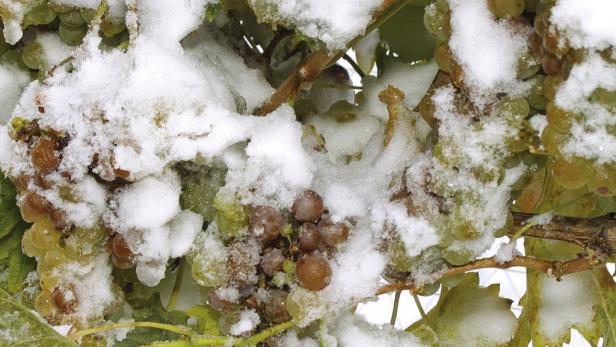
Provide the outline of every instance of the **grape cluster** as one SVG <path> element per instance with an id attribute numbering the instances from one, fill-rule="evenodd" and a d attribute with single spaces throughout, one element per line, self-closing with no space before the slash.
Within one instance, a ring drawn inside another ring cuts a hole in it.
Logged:
<path id="1" fill-rule="evenodd" d="M 208 301 L 211 306 L 232 322 L 238 311 L 245 308 L 257 309 L 265 321 L 272 323 L 279 323 L 289 320 L 291 316 L 287 308 L 289 290 L 298 286 L 308 291 L 319 291 L 329 284 L 332 274 L 331 266 L 328 259 L 335 255 L 336 248 L 349 238 L 350 226 L 345 222 L 334 223 L 327 214 L 321 197 L 314 191 L 307 190 L 298 194 L 289 212 L 280 211 L 272 206 L 254 206 L 250 208 L 239 206 L 222 208 L 221 203 L 214 203 L 218 208 L 214 216 L 210 216 L 210 221 L 223 222 L 223 229 L 232 224 L 235 232 L 229 233 L 216 226 L 220 240 L 216 241 L 203 235 L 194 243 L 198 245 L 209 242 L 209 247 L 226 249 L 225 253 L 217 256 L 206 250 L 189 254 L 192 267 L 193 278 L 200 284 L 209 288 Z M 237 291 L 237 295 L 229 295 L 229 287 Z"/>
<path id="2" fill-rule="evenodd" d="M 588 50 L 572 48 L 555 26 L 550 23 L 551 9 L 555 3 L 547 1 L 538 6 L 534 22 L 534 32 L 530 40 L 533 52 L 541 61 L 544 74 L 543 93 L 546 99 L 546 112 L 548 125 L 544 130 L 541 138 L 544 149 L 551 158 L 548 163 L 548 172 L 563 189 L 573 190 L 585 187 L 599 196 L 610 197 L 616 195 L 616 183 L 612 178 L 616 173 L 616 168 L 613 163 L 596 164 L 592 158 L 581 157 L 564 153 L 563 147 L 571 137 L 572 127 L 576 124 L 586 124 L 593 115 L 582 112 L 562 108 L 555 102 L 555 95 L 559 86 L 566 81 L 572 68 L 583 60 L 589 54 Z M 589 97 L 589 101 L 604 108 L 612 113 L 616 110 L 616 91 L 596 88 Z M 602 58 L 611 65 L 616 63 L 611 57 L 611 47 L 602 52 Z M 616 130 L 607 126 L 606 132 L 615 137 Z"/>

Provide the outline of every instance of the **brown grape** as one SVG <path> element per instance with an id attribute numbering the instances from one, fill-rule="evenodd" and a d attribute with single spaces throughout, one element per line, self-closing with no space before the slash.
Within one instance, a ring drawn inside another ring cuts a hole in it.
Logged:
<path id="1" fill-rule="evenodd" d="M 280 234 L 285 221 L 281 213 L 272 207 L 268 206 L 258 206 L 252 209 L 249 219 L 249 228 L 252 234 L 259 237 L 265 241 L 271 241 L 277 238 Z"/>
<path id="2" fill-rule="evenodd" d="M 72 313 L 77 305 L 78 304 L 78 300 L 75 293 L 74 287 L 70 285 L 66 285 L 62 286 L 56 286 L 53 290 L 51 295 L 53 303 L 61 313 L 66 314 Z"/>
<path id="3" fill-rule="evenodd" d="M 296 277 L 300 285 L 305 288 L 312 291 L 317 291 L 326 287 L 330 283 L 332 272 L 329 262 L 322 256 L 315 253 L 301 255 L 296 266 Z"/>
<path id="4" fill-rule="evenodd" d="M 260 263 L 261 268 L 266 275 L 271 277 L 277 272 L 281 270 L 285 257 L 281 249 L 277 248 L 268 248 L 264 253 Z"/>
<path id="5" fill-rule="evenodd" d="M 305 252 L 309 252 L 313 251 L 317 249 L 321 241 L 320 235 L 316 225 L 312 223 L 305 223 L 300 226 L 299 231 L 299 246 L 301 250 Z"/>
<path id="6" fill-rule="evenodd" d="M 320 195 L 313 191 L 309 190 L 305 190 L 297 196 L 294 202 L 292 207 L 292 211 L 295 217 L 298 221 L 305 222 L 314 222 L 318 221 L 321 215 L 324 211 L 323 201 Z"/>
<path id="7" fill-rule="evenodd" d="M 34 166 L 38 171 L 44 174 L 48 174 L 57 169 L 60 163 L 60 159 L 57 150 L 57 143 L 54 141 L 45 137 L 41 137 L 36 141 L 32 147 L 31 152 L 31 159 Z"/>
<path id="8" fill-rule="evenodd" d="M 335 247 L 340 244 L 347 240 L 349 235 L 349 228 L 347 224 L 341 222 L 337 223 L 333 223 L 330 218 L 325 218 L 320 221 L 317 226 L 320 238 L 326 245 L 331 247 Z"/>
<path id="9" fill-rule="evenodd" d="M 290 320 L 291 318 L 287 309 L 286 304 L 288 293 L 282 290 L 278 289 L 273 289 L 269 291 L 269 297 L 267 301 L 263 304 L 263 312 L 265 317 L 269 322 L 277 324 L 285 322 Z"/>

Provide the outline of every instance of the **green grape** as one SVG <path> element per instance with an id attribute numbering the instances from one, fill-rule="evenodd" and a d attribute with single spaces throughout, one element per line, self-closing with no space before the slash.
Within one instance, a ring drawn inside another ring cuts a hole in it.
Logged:
<path id="1" fill-rule="evenodd" d="M 48 4 L 49 7 L 53 10 L 59 14 L 62 13 L 66 13 L 72 11 L 73 9 L 72 7 L 65 5 L 55 3 L 57 2 L 51 1 Z"/>
<path id="2" fill-rule="evenodd" d="M 593 102 L 598 103 L 604 106 L 611 112 L 616 112 L 616 90 L 607 90 L 602 88 L 595 89 L 589 99 Z"/>
<path id="3" fill-rule="evenodd" d="M 430 6 L 425 9 L 424 15 L 424 24 L 428 32 L 434 36 L 440 42 L 446 42 L 451 34 L 450 19 L 450 15 L 449 11 L 445 11 L 440 9 L 436 6 Z"/>
<path id="4" fill-rule="evenodd" d="M 528 121 L 524 120 L 521 124 L 515 136 L 513 137 L 508 137 L 505 139 L 505 143 L 508 149 L 515 153 L 527 151 L 532 142 L 534 137 L 534 131 L 532 127 Z"/>
<path id="5" fill-rule="evenodd" d="M 564 188 L 572 190 L 574 189 L 578 189 L 586 185 L 589 181 L 591 177 L 591 171 L 589 165 L 585 160 L 578 158 L 573 158 L 568 160 L 562 157 L 558 157 L 550 162 L 549 169 L 556 182 Z"/>
<path id="6" fill-rule="evenodd" d="M 419 288 L 418 289 L 417 294 L 423 296 L 429 296 L 433 295 L 439 290 L 440 286 L 440 282 L 437 281 L 437 282 L 426 284 Z"/>
<path id="7" fill-rule="evenodd" d="M 60 232 L 56 230 L 52 222 L 47 218 L 44 219 L 33 224 L 32 226 L 28 231 L 31 241 L 32 245 L 37 248 L 42 250 L 46 250 L 53 249 L 59 247 L 59 243 L 61 236 Z"/>
<path id="8" fill-rule="evenodd" d="M 73 11 L 62 13 L 59 14 L 59 18 L 61 22 L 63 24 L 75 27 L 81 26 L 85 23 L 80 13 L 81 12 L 77 10 L 73 10 Z"/>
<path id="9" fill-rule="evenodd" d="M 298 286 L 290 291 L 286 300 L 286 307 L 289 315 L 299 322 L 308 318 L 312 312 L 317 310 L 320 305 L 320 300 L 318 294 Z"/>
<path id="10" fill-rule="evenodd" d="M 407 255 L 405 246 L 403 242 L 397 239 L 393 239 L 388 241 L 388 255 L 389 263 L 394 270 L 402 272 L 408 272 L 412 264 L 413 258 Z"/>
<path id="11" fill-rule="evenodd" d="M 206 221 L 210 224 L 214 220 L 216 213 L 214 206 L 214 200 L 221 186 L 224 185 L 225 180 L 226 170 L 214 168 L 210 168 L 190 173 L 183 178 L 183 187 L 182 194 L 180 198 L 181 205 L 183 209 L 188 209 L 203 216 Z"/>
<path id="12" fill-rule="evenodd" d="M 517 16 L 521 15 L 523 13 L 525 5 L 525 0 L 489 0 L 488 3 L 491 10 L 495 16 L 499 18 L 503 18 Z"/>
<path id="13" fill-rule="evenodd" d="M 525 0 L 525 10 L 529 12 L 536 12 L 537 6 L 540 0 Z"/>
<path id="14" fill-rule="evenodd" d="M 501 101 L 495 106 L 495 110 L 496 114 L 507 119 L 518 123 L 523 120 L 529 115 L 530 109 L 527 101 L 522 97 L 508 97 Z"/>
<path id="15" fill-rule="evenodd" d="M 0 61 L 4 63 L 13 64 L 18 65 L 21 69 L 25 70 L 29 70 L 29 67 L 24 64 L 22 57 L 23 48 L 17 48 L 15 49 L 10 49 L 7 51 L 0 57 Z"/>
<path id="16" fill-rule="evenodd" d="M 62 41 L 69 45 L 79 45 L 82 41 L 86 34 L 88 29 L 86 25 L 78 26 L 71 26 L 64 23 L 60 23 L 59 30 L 58 32 Z"/>
<path id="17" fill-rule="evenodd" d="M 545 97 L 549 100 L 554 100 L 557 90 L 563 82 L 563 78 L 559 75 L 550 75 L 545 77 L 544 82 L 544 93 Z"/>
<path id="18" fill-rule="evenodd" d="M 243 206 L 236 202 L 228 202 L 218 196 L 214 200 L 213 205 L 216 211 L 215 214 L 215 220 L 218 226 L 220 234 L 225 240 L 242 236 L 247 229 L 249 218 L 249 211 L 247 207 Z"/>
<path id="19" fill-rule="evenodd" d="M 576 114 L 572 112 L 565 111 L 565 110 L 555 105 L 554 102 L 550 102 L 547 107 L 547 111 L 546 113 L 549 126 L 554 130 L 564 134 L 569 132 L 570 129 L 574 120 L 581 118 L 581 116 Z"/>
<path id="20" fill-rule="evenodd" d="M 475 239 L 481 236 L 481 232 L 476 228 L 472 222 L 466 219 L 457 211 L 452 214 L 450 218 L 450 232 L 459 240 L 470 240 Z"/>
<path id="21" fill-rule="evenodd" d="M 104 36 L 109 37 L 111 37 L 120 33 L 125 30 L 126 27 L 125 27 L 124 23 L 111 20 L 104 20 L 101 24 L 101 30 Z"/>
<path id="22" fill-rule="evenodd" d="M 541 74 L 538 74 L 529 80 L 533 84 L 526 98 L 529 106 L 536 110 L 542 111 L 546 109 L 548 100 L 544 94 L 544 85 L 545 75 Z"/>
<path id="23" fill-rule="evenodd" d="M 443 250 L 442 254 L 444 259 L 450 264 L 456 266 L 460 266 L 465 264 L 473 260 L 475 256 L 473 252 L 467 249 L 454 249 L 448 248 Z"/>
<path id="24" fill-rule="evenodd" d="M 436 48 L 434 54 L 434 58 L 440 69 L 448 74 L 451 73 L 451 62 L 452 54 L 447 43 L 440 43 Z"/>
<path id="25" fill-rule="evenodd" d="M 36 41 L 32 41 L 25 45 L 22 54 L 22 59 L 25 65 L 34 70 L 42 69 L 44 65 L 44 53 L 42 45 Z"/>
<path id="26" fill-rule="evenodd" d="M 517 65 L 516 69 L 517 77 L 520 79 L 526 79 L 531 77 L 537 74 L 540 70 L 541 66 L 537 60 L 532 53 L 529 51 L 520 55 Z"/>
<path id="27" fill-rule="evenodd" d="M 555 130 L 550 124 L 543 131 L 541 137 L 542 143 L 547 153 L 552 155 L 556 155 L 560 153 L 560 148 L 567 142 L 568 136 Z"/>
<path id="28" fill-rule="evenodd" d="M 24 20 L 23 21 L 25 26 L 36 25 L 44 25 L 53 22 L 56 17 L 57 13 L 50 7 L 44 4 L 34 8 L 24 16 Z"/>
<path id="29" fill-rule="evenodd" d="M 89 23 L 92 21 L 96 14 L 96 10 L 92 9 L 81 9 L 80 12 L 82 19 L 85 23 Z"/>
<path id="30" fill-rule="evenodd" d="M 589 189 L 593 191 L 597 195 L 609 197 L 616 195 L 616 170 L 612 166 L 608 165 L 603 165 L 599 166 L 594 166 L 592 175 L 588 184 Z"/>
<path id="31" fill-rule="evenodd" d="M 193 279 L 200 285 L 206 287 L 215 287 L 224 285 L 227 281 L 226 259 L 221 259 L 211 255 L 199 253 L 192 258 L 192 267 L 191 271 Z"/>

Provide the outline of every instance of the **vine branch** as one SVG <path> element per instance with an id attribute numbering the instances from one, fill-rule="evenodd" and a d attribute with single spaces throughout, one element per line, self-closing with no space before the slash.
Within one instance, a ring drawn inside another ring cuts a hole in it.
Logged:
<path id="1" fill-rule="evenodd" d="M 583 257 L 577 258 L 573 260 L 563 262 L 559 261 L 547 261 L 530 257 L 520 256 L 516 256 L 511 261 L 502 263 L 498 262 L 495 257 L 480 259 L 461 266 L 451 267 L 441 273 L 438 280 L 465 273 L 469 271 L 487 268 L 496 268 L 505 269 L 513 267 L 524 267 L 528 269 L 538 270 L 553 278 L 559 280 L 562 276 L 573 273 L 584 271 L 589 269 L 599 262 Z M 413 283 L 404 282 L 392 283 L 379 288 L 377 295 L 404 290 L 409 290 L 413 293 L 417 293 L 418 289 Z"/>

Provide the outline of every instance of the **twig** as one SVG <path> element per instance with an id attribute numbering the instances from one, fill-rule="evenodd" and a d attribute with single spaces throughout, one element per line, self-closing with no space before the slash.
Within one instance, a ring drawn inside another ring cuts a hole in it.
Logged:
<path id="1" fill-rule="evenodd" d="M 191 336 L 193 333 L 190 329 L 185 327 L 168 324 L 153 322 L 121 322 L 107 325 L 98 326 L 93 328 L 81 330 L 70 334 L 73 339 L 76 339 L 84 336 L 98 333 L 111 330 L 115 330 L 125 328 L 146 327 L 153 328 L 170 331 L 179 334 L 187 336 Z"/>
<path id="2" fill-rule="evenodd" d="M 355 61 L 347 54 L 346 53 L 343 55 L 343 59 L 348 62 L 351 66 L 361 78 L 365 77 L 365 74 Z"/>
<path id="3" fill-rule="evenodd" d="M 343 49 L 331 52 L 324 50 L 320 50 L 306 57 L 298 66 L 277 89 L 266 103 L 256 110 L 255 115 L 264 116 L 272 112 L 285 102 L 295 97 L 301 86 L 314 81 L 321 73 L 325 69 L 334 62 L 343 57 L 348 49 Z M 373 15 L 374 21 L 368 26 L 364 34 L 355 38 L 349 42 L 348 47 L 352 47 L 364 36 L 368 34 L 380 26 L 389 19 L 402 8 L 408 4 L 410 0 L 385 0 L 376 12 Z"/>
<path id="4" fill-rule="evenodd" d="M 452 267 L 442 272 L 437 280 L 465 273 L 469 271 L 487 268 L 496 268 L 505 269 L 513 267 L 523 267 L 540 271 L 551 277 L 558 279 L 565 275 L 587 270 L 598 263 L 594 261 L 583 257 L 564 262 L 557 261 L 553 262 L 529 257 L 517 256 L 510 261 L 503 263 L 499 263 L 495 257 L 480 259 L 461 266 Z M 408 289 L 413 293 L 417 293 L 417 289 L 413 283 L 403 282 L 385 285 L 377 290 L 377 295 Z"/>

